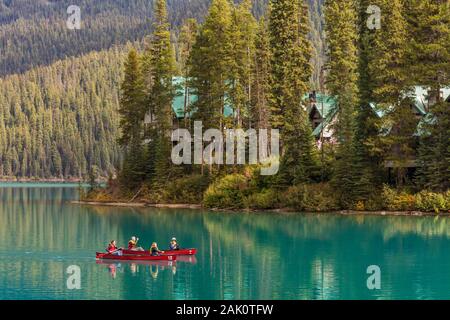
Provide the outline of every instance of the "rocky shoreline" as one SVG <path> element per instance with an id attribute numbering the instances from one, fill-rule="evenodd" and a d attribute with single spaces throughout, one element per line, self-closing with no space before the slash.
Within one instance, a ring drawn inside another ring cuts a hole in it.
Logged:
<path id="1" fill-rule="evenodd" d="M 2 177 L 0 180 L 1 183 L 73 183 L 78 183 L 87 184 L 86 180 L 78 178 L 8 178 Z M 100 184 L 103 184 L 107 182 L 107 178 L 101 178 L 96 181 L 96 182 Z"/>
<path id="2" fill-rule="evenodd" d="M 0 178 L 0 182 L 9 183 L 79 183 L 84 181 L 82 179 L 74 178 L 67 179 L 59 178 L 48 178 L 44 179 L 40 178 Z"/>
<path id="3" fill-rule="evenodd" d="M 109 202 L 95 201 L 71 201 L 72 204 L 84 205 L 93 206 L 99 206 L 122 207 L 138 207 L 161 208 L 184 209 L 202 209 L 202 205 L 192 204 L 154 204 L 143 202 L 113 202 L 107 201 Z"/>
<path id="4" fill-rule="evenodd" d="M 106 202 L 98 201 L 71 201 L 72 204 L 94 206 L 124 207 L 158 208 L 179 209 L 206 209 L 202 205 L 196 204 L 157 204 L 142 202 L 122 202 L 104 201 Z M 365 211 L 343 210 L 330 212 L 327 214 L 334 214 L 346 216 L 355 215 L 394 216 L 411 216 L 415 217 L 428 216 L 450 216 L 450 212 L 442 212 L 438 213 L 432 212 L 410 211 Z M 253 212 L 270 212 L 284 214 L 299 213 L 301 212 L 286 208 L 280 209 L 258 210 L 246 210 L 224 209 L 213 209 L 209 208 L 207 209 L 212 211 Z M 304 214 L 323 214 L 323 212 L 304 212 Z"/>

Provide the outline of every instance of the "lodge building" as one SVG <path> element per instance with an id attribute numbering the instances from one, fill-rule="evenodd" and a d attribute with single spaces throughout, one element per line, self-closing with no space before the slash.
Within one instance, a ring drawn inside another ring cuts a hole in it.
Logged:
<path id="1" fill-rule="evenodd" d="M 339 107 L 335 98 L 322 93 L 318 93 L 314 91 L 303 96 L 303 100 L 318 148 L 321 149 L 324 144 L 337 144 L 333 127 L 337 119 Z M 177 128 L 184 121 L 190 117 L 192 112 L 188 107 L 197 100 L 197 97 L 188 90 L 185 86 L 185 79 L 181 77 L 174 77 L 173 82 L 176 89 L 176 95 L 172 103 L 174 128 Z M 420 86 L 415 86 L 414 91 L 409 98 L 411 101 L 411 111 L 414 115 L 417 121 L 417 129 L 415 135 L 420 136 L 422 126 L 433 118 L 429 111 L 433 104 L 427 89 Z M 381 108 L 370 102 L 369 106 L 375 116 L 382 120 L 389 108 Z M 450 88 L 443 88 L 440 93 L 442 99 L 450 104 Z M 404 161 L 401 166 L 412 168 L 416 168 L 416 163 L 415 159 L 409 159 L 408 161 Z M 225 105 L 224 112 L 226 116 L 233 116 L 234 112 L 231 105 Z M 155 121 L 155 117 L 150 113 L 145 116 L 145 124 L 150 125 Z M 387 135 L 396 131 L 392 128 L 385 128 L 379 133 Z M 393 168 L 400 165 L 392 162 L 386 161 L 385 166 L 388 168 Z"/>

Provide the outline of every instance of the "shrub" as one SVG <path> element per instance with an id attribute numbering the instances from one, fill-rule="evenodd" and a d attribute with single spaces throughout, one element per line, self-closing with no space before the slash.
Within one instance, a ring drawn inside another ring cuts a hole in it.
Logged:
<path id="1" fill-rule="evenodd" d="M 389 187 L 390 186 L 384 185 L 382 193 L 382 202 L 384 208 L 390 211 L 410 211 L 415 209 L 415 199 L 414 195 L 409 194 L 404 191 L 396 192 L 398 191 Z"/>
<path id="2" fill-rule="evenodd" d="M 282 199 L 283 203 L 290 208 L 301 211 L 308 212 L 318 212 L 339 210 L 339 208 L 337 200 L 332 188 L 327 184 L 319 184 L 307 185 L 303 184 L 291 187 L 284 192 Z"/>
<path id="3" fill-rule="evenodd" d="M 168 183 L 164 190 L 162 198 L 168 203 L 198 204 L 202 202 L 203 198 L 203 194 L 208 187 L 210 180 L 208 176 L 198 175 L 189 176 L 177 179 Z"/>
<path id="4" fill-rule="evenodd" d="M 219 208 L 240 209 L 245 207 L 244 199 L 252 193 L 249 184 L 249 178 L 241 174 L 230 174 L 219 179 L 210 185 L 204 194 L 203 203 L 206 207 L 215 208 Z"/>
<path id="5" fill-rule="evenodd" d="M 255 209 L 262 209 L 260 210 L 269 209 L 273 209 L 279 207 L 279 199 L 278 194 L 275 190 L 271 189 L 266 189 L 262 191 L 254 193 L 250 195 L 244 200 L 244 204 L 246 208 Z"/>
<path id="6" fill-rule="evenodd" d="M 445 211 L 450 210 L 450 190 L 442 194 L 430 192 L 425 190 L 418 193 L 415 198 L 415 207 L 419 210 L 428 212 L 432 211 L 438 213 L 441 211 Z"/>
<path id="7" fill-rule="evenodd" d="M 202 201 L 203 194 L 210 182 L 209 176 L 197 175 L 191 175 L 168 181 L 165 185 L 157 186 L 150 184 L 142 185 L 138 198 L 147 202 L 152 203 L 181 204 L 200 204 Z"/>
<path id="8" fill-rule="evenodd" d="M 364 204 L 366 212 L 367 211 L 378 211 L 383 209 L 383 205 L 379 190 L 370 195 L 368 200 L 366 200 Z"/>
<path id="9" fill-rule="evenodd" d="M 365 203 L 363 201 L 359 201 L 355 204 L 355 208 L 353 208 L 357 211 L 365 211 L 366 207 Z"/>
<path id="10" fill-rule="evenodd" d="M 149 203 L 160 203 L 164 202 L 163 195 L 162 191 L 160 189 L 156 189 L 151 183 L 142 185 L 139 191 L 138 197 L 139 199 Z M 137 195 L 135 191 L 134 194 L 129 194 L 128 201 Z"/>
<path id="11" fill-rule="evenodd" d="M 107 202 L 114 201 L 116 200 L 107 190 L 99 188 L 91 190 L 87 191 L 82 190 L 80 193 L 80 199 L 87 201 L 100 202 Z"/>
<path id="12" fill-rule="evenodd" d="M 441 211 L 446 211 L 450 210 L 450 191 L 443 193 L 436 193 L 425 190 L 414 195 L 403 191 L 398 191 L 387 186 L 384 185 L 382 195 L 383 207 L 388 210 L 393 211 L 406 211 L 417 210 L 427 212 L 434 212 L 438 213 Z"/>
<path id="13" fill-rule="evenodd" d="M 444 193 L 444 197 L 446 202 L 446 210 L 449 211 L 450 211 L 450 190 L 448 190 L 448 191 Z"/>

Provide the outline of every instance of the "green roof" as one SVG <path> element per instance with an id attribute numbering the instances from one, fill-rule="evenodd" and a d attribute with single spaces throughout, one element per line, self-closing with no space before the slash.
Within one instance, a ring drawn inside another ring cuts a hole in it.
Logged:
<path id="1" fill-rule="evenodd" d="M 428 89 L 425 88 L 421 86 L 416 86 L 415 88 L 415 92 L 413 97 L 415 100 L 415 105 L 416 107 L 422 115 L 426 115 L 427 111 Z M 443 96 L 443 100 L 449 102 L 450 102 L 450 87 L 446 87 L 448 88 L 441 88 L 441 92 Z"/>
<path id="2" fill-rule="evenodd" d="M 406 96 L 410 98 L 411 98 L 414 103 L 413 102 L 413 107 L 423 116 L 427 115 L 426 107 L 427 109 L 426 102 L 428 98 L 427 94 L 427 90 L 420 86 L 416 86 L 413 93 L 412 93 Z M 388 108 L 383 108 L 379 106 L 374 103 L 370 103 L 369 105 L 378 117 L 381 118 L 385 116 L 387 112 L 388 111 L 392 110 L 392 106 L 386 107 Z"/>
<path id="3" fill-rule="evenodd" d="M 315 128 L 313 132 L 314 136 L 319 136 L 326 126 L 331 123 L 333 119 L 337 114 L 338 108 L 335 98 L 322 94 L 316 94 L 316 101 L 313 106 L 309 111 L 310 114 L 313 110 L 316 110 L 324 120 L 324 121 Z M 418 125 L 417 134 L 422 134 L 424 124 L 433 121 L 433 118 L 427 111 L 428 90 L 421 86 L 414 86 L 414 92 L 408 96 L 414 101 L 413 106 L 422 117 Z M 375 114 L 380 118 L 384 117 L 389 110 L 393 107 L 382 108 L 374 103 L 370 103 L 369 105 Z M 450 88 L 443 88 L 441 90 L 443 94 L 443 99 L 450 102 Z M 310 95 L 305 95 L 303 100 L 308 100 Z M 385 133 L 390 131 L 390 128 L 384 128 Z"/>
<path id="4" fill-rule="evenodd" d="M 184 118 L 184 112 L 185 114 L 184 108 L 186 95 L 185 86 L 186 83 L 185 78 L 181 77 L 174 77 L 173 80 L 173 84 L 175 87 L 175 97 L 172 104 L 172 108 L 177 118 Z M 188 106 L 197 101 L 197 96 L 189 94 L 189 104 Z M 192 115 L 188 114 L 188 117 Z"/>
<path id="5" fill-rule="evenodd" d="M 414 100 L 414 105 L 419 112 L 422 116 L 426 115 L 427 113 L 426 109 L 427 109 L 426 101 L 428 100 L 428 95 L 427 90 L 420 86 L 415 86 L 415 91 L 412 97 Z"/>
<path id="6" fill-rule="evenodd" d="M 425 134 L 429 134 L 427 127 L 427 126 L 435 124 L 437 120 L 436 116 L 431 112 L 428 112 L 426 115 L 421 118 L 418 124 L 417 129 L 414 135 L 419 136 L 421 136 Z M 441 90 L 443 94 L 443 99 L 449 103 L 450 103 L 450 88 L 445 88 Z"/>
<path id="7" fill-rule="evenodd" d="M 369 105 L 374 113 L 375 113 L 377 117 L 382 118 L 386 114 L 386 110 L 378 107 L 375 103 L 369 103 Z"/>
<path id="8" fill-rule="evenodd" d="M 421 118 L 417 126 L 417 129 L 414 135 L 416 136 L 420 136 L 426 133 L 425 125 L 433 124 L 436 120 L 435 116 L 428 112 L 427 111 L 428 91 L 429 90 L 421 86 L 415 86 L 414 91 L 409 97 L 414 101 L 413 105 L 422 117 Z M 372 109 L 380 119 L 386 114 L 387 109 L 378 108 L 373 102 L 370 105 Z M 440 90 L 442 91 L 444 101 L 450 102 L 450 88 L 444 88 Z M 390 128 L 384 128 L 385 134 L 390 132 Z M 388 110 L 392 108 L 391 106 Z"/>
<path id="9" fill-rule="evenodd" d="M 319 136 L 325 127 L 332 121 L 336 114 L 338 110 L 336 102 L 336 99 L 330 96 L 321 93 L 317 93 L 316 96 L 315 102 L 312 103 L 312 107 L 307 111 L 310 115 L 315 109 L 324 120 L 314 129 L 313 134 L 315 136 Z M 309 94 L 304 95 L 304 101 L 309 101 Z"/>
<path id="10" fill-rule="evenodd" d="M 314 129 L 313 134 L 315 136 L 320 136 L 321 132 L 332 122 L 336 114 L 337 114 L 338 108 L 334 108 L 330 110 L 325 119 Z"/>
<path id="11" fill-rule="evenodd" d="M 175 97 L 172 104 L 172 108 L 175 114 L 178 119 L 184 118 L 185 114 L 184 108 L 186 95 L 186 79 L 183 77 L 173 77 L 173 84 L 175 87 Z M 188 110 L 191 109 L 187 116 L 191 117 L 194 112 L 192 109 L 193 104 L 198 100 L 198 97 L 192 93 L 193 89 L 190 89 L 189 92 Z M 233 107 L 227 102 L 224 107 L 224 115 L 227 117 L 232 116 L 234 113 Z"/>
<path id="12" fill-rule="evenodd" d="M 317 94 L 316 95 L 316 102 L 313 103 L 315 107 L 315 108 L 319 113 L 322 118 L 326 118 L 330 113 L 335 111 L 336 107 L 336 99 L 330 96 L 319 93 Z M 309 99 L 309 95 L 307 93 L 304 97 L 304 101 Z M 314 109 L 312 108 L 311 108 L 310 112 Z"/>
<path id="13" fill-rule="evenodd" d="M 450 103 L 450 87 L 446 87 L 448 88 L 444 88 L 442 89 L 443 95 L 444 100 Z"/>

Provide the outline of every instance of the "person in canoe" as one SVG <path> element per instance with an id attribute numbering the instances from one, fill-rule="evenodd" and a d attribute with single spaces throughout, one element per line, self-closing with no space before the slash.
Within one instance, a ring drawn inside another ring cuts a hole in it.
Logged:
<path id="1" fill-rule="evenodd" d="M 173 237 L 170 242 L 169 245 L 169 250 L 180 250 L 180 247 L 178 243 L 176 238 L 174 237 Z"/>
<path id="2" fill-rule="evenodd" d="M 112 240 L 109 244 L 106 250 L 109 254 L 117 255 L 121 255 L 122 253 L 123 248 L 118 248 L 115 240 Z"/>
<path id="3" fill-rule="evenodd" d="M 139 240 L 139 238 L 132 236 L 128 243 L 128 250 L 137 251 L 143 251 L 145 250 L 141 247 L 137 247 L 137 244 Z"/>
<path id="4" fill-rule="evenodd" d="M 163 251 L 159 250 L 159 249 L 156 242 L 153 242 L 150 249 L 150 252 L 152 256 L 157 256 L 161 253 L 163 253 Z"/>

